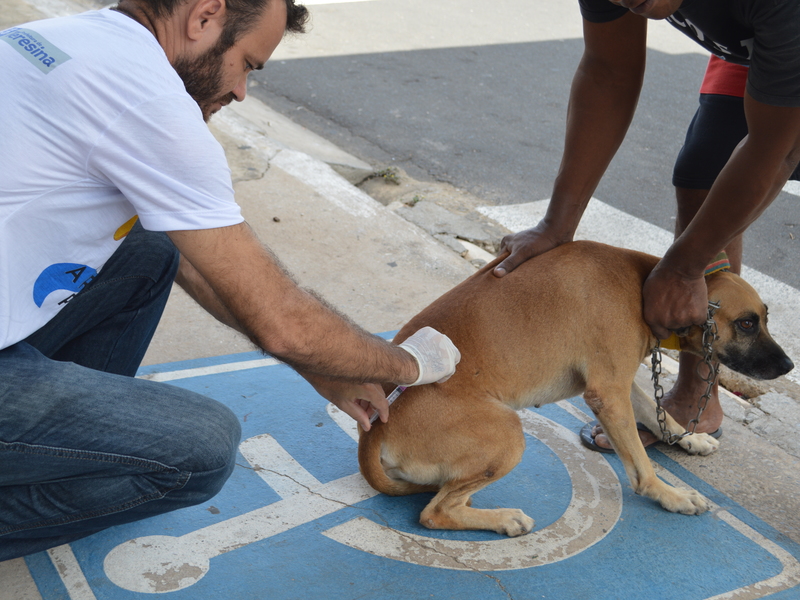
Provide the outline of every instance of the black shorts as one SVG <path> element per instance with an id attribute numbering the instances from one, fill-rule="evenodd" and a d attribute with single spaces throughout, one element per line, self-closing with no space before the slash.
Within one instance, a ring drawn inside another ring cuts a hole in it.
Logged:
<path id="1" fill-rule="evenodd" d="M 743 106 L 743 99 L 739 97 L 713 94 L 700 94 L 699 106 L 688 128 L 684 145 L 678 155 L 673 172 L 673 186 L 691 189 L 709 189 L 724 166 L 735 148 L 748 132 Z M 800 164 L 789 179 L 800 180 Z"/>

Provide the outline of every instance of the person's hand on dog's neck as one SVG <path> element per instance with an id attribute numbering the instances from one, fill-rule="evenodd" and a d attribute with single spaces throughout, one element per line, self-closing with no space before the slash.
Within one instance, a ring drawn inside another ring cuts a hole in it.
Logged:
<path id="1" fill-rule="evenodd" d="M 176 59 L 185 56 L 196 56 L 206 51 L 218 40 L 224 24 L 226 13 L 226 5 L 224 0 L 192 0 L 179 4 L 171 14 L 162 16 L 157 15 L 145 5 L 132 0 L 122 0 L 112 9 L 129 17 L 150 31 L 164 50 L 170 63 L 174 63 Z"/>

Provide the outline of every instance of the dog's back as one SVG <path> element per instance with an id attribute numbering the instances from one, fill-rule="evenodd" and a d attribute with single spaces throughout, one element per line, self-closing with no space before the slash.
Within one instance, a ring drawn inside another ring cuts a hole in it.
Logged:
<path id="1" fill-rule="evenodd" d="M 621 340 L 620 346 L 629 346 L 632 337 L 642 340 L 630 358 L 638 364 L 651 344 L 652 334 L 642 318 L 642 283 L 658 261 L 656 257 L 595 242 L 581 241 L 562 245 L 523 264 L 503 278 L 496 278 L 491 271 L 498 260 L 488 265 L 432 303 L 409 321 L 397 334 L 394 340 L 398 343 L 426 324 L 448 335 L 463 354 L 456 373 L 446 384 L 450 387 L 464 386 L 507 391 L 510 395 L 522 393 L 522 389 L 508 388 L 511 373 L 536 372 L 542 377 L 558 377 L 565 367 L 561 358 L 566 354 L 573 358 L 570 367 L 582 372 L 587 363 L 595 361 L 594 350 Z M 527 388 L 531 382 L 520 379 L 519 384 Z M 483 380 L 493 376 L 506 382 Z M 502 399 L 513 404 L 513 398 Z"/>

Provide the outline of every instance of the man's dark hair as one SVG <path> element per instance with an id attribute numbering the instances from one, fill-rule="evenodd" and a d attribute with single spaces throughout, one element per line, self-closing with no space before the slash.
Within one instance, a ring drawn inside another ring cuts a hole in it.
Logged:
<path id="1" fill-rule="evenodd" d="M 280 0 L 226 0 L 226 8 L 227 14 L 219 44 L 223 52 L 234 45 L 239 38 L 248 32 L 258 19 L 269 2 Z M 281 0 L 286 4 L 287 12 L 286 32 L 303 33 L 309 17 L 307 7 L 295 3 L 295 0 Z M 171 15 L 184 0 L 141 0 L 141 2 L 156 19 Z"/>
<path id="2" fill-rule="evenodd" d="M 239 38 L 248 32 L 262 13 L 268 2 L 281 0 L 226 0 L 227 16 L 219 42 L 219 47 L 224 51 L 234 45 Z M 284 0 L 287 8 L 287 15 L 286 32 L 303 33 L 309 14 L 305 6 L 296 4 L 294 0 Z M 152 1 L 175 1 L 173 0 L 148 0 Z"/>

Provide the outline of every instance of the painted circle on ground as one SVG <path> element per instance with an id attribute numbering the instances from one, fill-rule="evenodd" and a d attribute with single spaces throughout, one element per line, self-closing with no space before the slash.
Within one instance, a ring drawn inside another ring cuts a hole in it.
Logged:
<path id="1" fill-rule="evenodd" d="M 405 532 L 381 525 L 367 518 L 359 517 L 325 531 L 323 535 L 348 546 L 374 555 L 414 564 L 438 568 L 481 571 L 523 569 L 557 562 L 578 554 L 600 541 L 611 531 L 621 515 L 622 505 L 622 488 L 616 473 L 602 455 L 584 450 L 574 432 L 535 412 L 525 410 L 519 412 L 524 431 L 547 445 L 565 465 L 572 484 L 571 501 L 561 517 L 549 526 L 515 538 L 485 541 L 468 541 L 446 540 Z M 350 424 L 329 409 L 332 418 L 350 435 Z"/>

